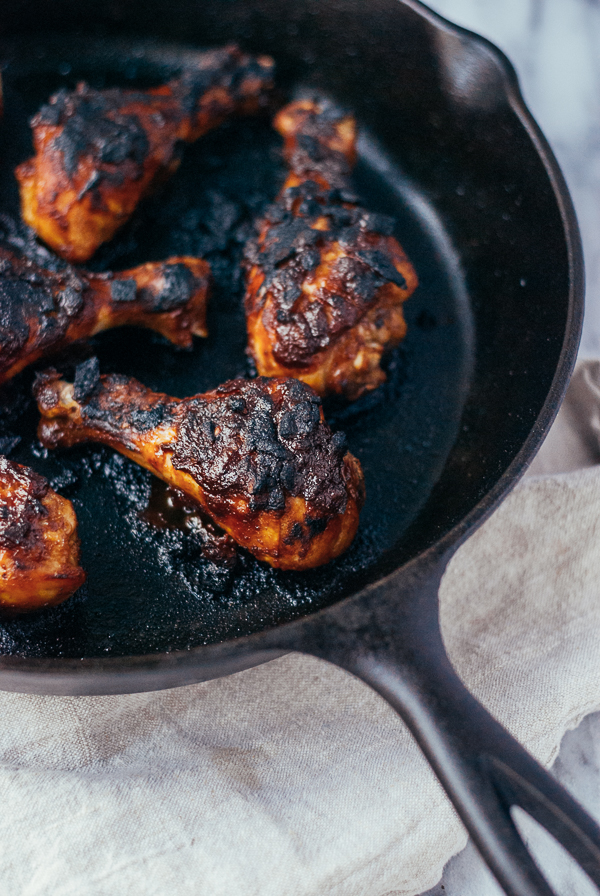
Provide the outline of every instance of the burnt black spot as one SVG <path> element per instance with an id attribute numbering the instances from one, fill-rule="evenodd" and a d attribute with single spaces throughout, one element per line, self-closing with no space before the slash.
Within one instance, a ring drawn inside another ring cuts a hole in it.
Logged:
<path id="1" fill-rule="evenodd" d="M 388 256 L 379 250 L 358 250 L 356 253 L 357 257 L 379 274 L 402 289 L 406 289 L 407 285 L 406 281 L 402 274 L 398 271 Z"/>
<path id="2" fill-rule="evenodd" d="M 81 155 L 91 156 L 97 163 L 118 165 L 129 159 L 140 169 L 137 174 L 141 175 L 141 167 L 149 149 L 148 139 L 138 117 L 132 114 L 123 114 L 119 111 L 122 105 L 122 92 L 117 90 L 100 92 L 85 87 L 76 93 L 68 95 L 63 111 L 66 117 L 62 131 L 54 140 L 54 147 L 62 153 L 65 172 L 72 178 L 78 167 Z"/>
<path id="3" fill-rule="evenodd" d="M 338 242 L 343 249 L 350 252 L 358 247 L 361 234 L 361 229 L 358 225 L 352 224 L 352 225 L 341 230 L 338 235 Z"/>
<path id="4" fill-rule="evenodd" d="M 213 419 L 209 419 L 204 422 L 205 429 L 209 436 L 210 440 L 214 442 L 215 438 L 216 425 Z"/>
<path id="5" fill-rule="evenodd" d="M 288 439 L 294 437 L 298 431 L 295 416 L 292 412 L 285 412 L 281 417 L 279 423 L 279 434 L 281 438 Z"/>
<path id="6" fill-rule="evenodd" d="M 317 199 L 304 199 L 299 205 L 297 209 L 297 214 L 304 216 L 317 217 L 320 213 L 321 209 Z"/>
<path id="7" fill-rule="evenodd" d="M 216 72 L 211 69 L 185 70 L 180 79 L 180 100 L 182 108 L 188 115 L 192 115 L 195 111 L 198 105 L 199 100 L 207 90 L 211 86 L 216 82 Z"/>
<path id="8" fill-rule="evenodd" d="M 296 480 L 296 471 L 292 463 L 284 463 L 281 470 L 281 474 L 280 478 L 283 485 L 289 493 L 293 493 L 294 491 Z"/>
<path id="9" fill-rule="evenodd" d="M 324 240 L 323 232 L 306 225 L 300 229 L 293 241 L 294 250 L 302 250 L 308 247 L 313 246 Z"/>
<path id="10" fill-rule="evenodd" d="M 263 215 L 266 220 L 273 224 L 281 222 L 285 216 L 285 208 L 283 208 L 277 203 L 272 203 L 265 208 Z"/>
<path id="11" fill-rule="evenodd" d="M 54 103 L 46 104 L 41 107 L 36 117 L 36 123 L 49 126 L 56 126 L 59 124 L 61 116 L 61 110 L 58 104 L 55 101 Z"/>
<path id="12" fill-rule="evenodd" d="M 332 441 L 332 446 L 335 452 L 343 456 L 344 456 L 348 449 L 348 445 L 347 440 L 345 433 L 339 431 L 333 434 Z"/>
<path id="13" fill-rule="evenodd" d="M 328 518 L 346 508 L 347 492 L 339 457 L 331 448 L 332 433 L 320 417 L 320 401 L 309 387 L 297 380 L 275 381 L 260 377 L 255 380 L 235 380 L 204 396 L 186 400 L 178 431 L 178 437 L 172 457 L 174 468 L 189 472 L 218 504 L 219 496 L 244 495 L 252 511 L 267 510 L 277 512 L 284 510 L 286 495 L 303 496 L 316 515 L 323 514 Z M 231 412 L 232 397 L 243 399 L 246 413 Z M 220 431 L 216 441 L 212 439 L 210 423 L 217 419 Z"/>
<path id="14" fill-rule="evenodd" d="M 96 388 L 99 382 L 100 374 L 99 362 L 97 357 L 93 357 L 88 360 L 78 365 L 75 370 L 74 387 L 73 395 L 77 402 L 82 402 L 89 398 Z"/>
<path id="15" fill-rule="evenodd" d="M 131 158 L 139 164 L 142 163 L 148 151 L 148 140 L 138 118 L 134 115 L 115 116 L 114 123 L 115 127 L 110 129 L 111 133 L 109 139 L 102 137 L 98 153 L 100 161 L 117 165 L 123 163 L 126 159 Z"/>
<path id="16" fill-rule="evenodd" d="M 368 212 L 363 212 L 361 216 L 360 223 L 361 228 L 366 231 L 370 231 L 385 236 L 391 236 L 394 231 L 395 223 L 392 217 L 380 213 Z"/>
<path id="17" fill-rule="evenodd" d="M 319 265 L 320 259 L 320 253 L 313 249 L 306 249 L 299 257 L 299 262 L 301 266 L 305 271 L 309 272 L 315 269 Z"/>
<path id="18" fill-rule="evenodd" d="M 202 61 L 198 68 L 188 69 L 184 71 L 177 85 L 180 101 L 187 114 L 191 115 L 196 111 L 203 96 L 210 88 L 218 86 L 224 88 L 232 98 L 233 103 L 237 103 L 244 98 L 246 85 L 251 81 L 263 83 L 265 88 L 270 88 L 272 81 L 272 67 L 259 64 L 255 58 L 242 54 L 237 47 L 226 47 L 203 53 Z"/>
<path id="19" fill-rule="evenodd" d="M 295 409 L 294 419 L 297 435 L 307 435 L 312 433 L 318 425 L 320 418 L 319 406 L 316 405 L 309 401 L 299 402 Z"/>
<path id="20" fill-rule="evenodd" d="M 296 145 L 288 160 L 291 168 L 298 175 L 311 175 L 317 174 L 330 184 L 333 189 L 340 191 L 344 189 L 350 172 L 347 158 L 343 153 L 331 149 L 331 140 L 335 133 L 335 126 L 344 114 L 332 106 L 327 108 L 322 104 L 319 113 L 308 115 L 302 124 L 302 132 L 296 134 Z"/>
<path id="21" fill-rule="evenodd" d="M 37 292 L 36 299 L 37 306 L 43 314 L 49 314 L 55 310 L 55 306 L 54 297 L 51 290 L 47 289 L 41 289 Z"/>
<path id="22" fill-rule="evenodd" d="M 112 301 L 120 303 L 125 302 L 132 302 L 136 300 L 137 292 L 137 284 L 135 279 L 112 280 L 110 286 L 111 297 Z"/>
<path id="23" fill-rule="evenodd" d="M 284 310 L 288 310 L 292 308 L 297 299 L 302 295 L 302 290 L 300 285 L 296 283 L 287 281 L 287 283 L 281 278 L 276 285 L 283 285 L 279 298 L 281 305 Z"/>
<path id="24" fill-rule="evenodd" d="M 194 291 L 195 279 L 191 271 L 182 263 L 164 265 L 161 272 L 162 276 L 160 290 L 155 294 L 153 302 L 153 310 L 160 312 L 170 311 L 186 304 Z"/>
<path id="25" fill-rule="evenodd" d="M 246 403 L 244 399 L 239 397 L 234 396 L 234 397 L 230 399 L 229 406 L 230 410 L 235 413 L 244 413 L 246 410 Z"/>
<path id="26" fill-rule="evenodd" d="M 135 409 L 131 411 L 129 418 L 130 424 L 133 429 L 142 432 L 148 431 L 156 428 L 162 424 L 165 418 L 165 407 L 161 404 L 157 404 L 150 408 Z"/>
<path id="27" fill-rule="evenodd" d="M 162 425 L 172 414 L 172 406 L 156 399 L 154 395 L 137 381 L 122 375 L 110 375 L 102 378 L 90 394 L 82 400 L 80 410 L 82 418 L 85 422 L 102 430 L 116 433 L 126 443 L 128 433 L 145 433 Z"/>
<path id="28" fill-rule="evenodd" d="M 11 279 L 0 279 L 0 347 L 4 359 L 11 358 L 26 344 L 29 334 L 28 311 L 39 299 L 44 304 L 48 298 L 45 289 L 37 289 L 22 281 Z"/>
<path id="29" fill-rule="evenodd" d="M 317 518 L 312 518 L 308 516 L 305 518 L 305 522 L 312 536 L 320 534 L 326 529 L 327 524 L 327 520 L 321 517 Z"/>
<path id="30" fill-rule="evenodd" d="M 72 286 L 68 286 L 62 291 L 58 293 L 57 298 L 60 305 L 64 310 L 68 316 L 73 317 L 83 308 L 83 298 L 80 290 L 78 290 Z"/>
<path id="31" fill-rule="evenodd" d="M 37 114 L 30 122 L 31 126 L 35 126 L 38 122 L 42 124 L 51 125 L 58 125 L 65 110 L 70 93 L 63 87 L 53 96 L 48 104 L 43 105 Z"/>
<path id="32" fill-rule="evenodd" d="M 342 206 L 330 206 L 329 216 L 331 217 L 334 227 L 349 227 L 356 224 L 356 220 L 358 215 L 356 209 L 349 209 Z"/>

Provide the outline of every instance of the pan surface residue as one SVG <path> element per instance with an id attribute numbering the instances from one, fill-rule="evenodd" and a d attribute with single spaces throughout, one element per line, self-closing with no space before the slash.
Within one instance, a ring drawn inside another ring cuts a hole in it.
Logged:
<path id="1" fill-rule="evenodd" d="M 87 584 L 67 603 L 31 616 L 0 623 L 0 652 L 32 656 L 123 656 L 182 649 L 243 635 L 289 620 L 335 601 L 374 574 L 380 557 L 399 543 L 438 479 L 458 430 L 471 364 L 470 324 L 464 289 L 449 239 L 425 197 L 419 195 L 372 143 L 364 139 L 354 183 L 363 204 L 398 219 L 396 234 L 416 268 L 421 285 L 405 307 L 409 331 L 405 343 L 388 357 L 388 384 L 352 405 L 326 404 L 326 416 L 333 427 L 345 430 L 351 451 L 360 459 L 366 474 L 367 498 L 358 535 L 347 554 L 325 567 L 306 573 L 277 572 L 241 552 L 237 564 L 219 564 L 203 556 L 200 539 L 178 528 L 155 528 L 145 512 L 153 488 L 151 475 L 119 455 L 93 445 L 47 454 L 35 438 L 38 415 L 31 396 L 32 371 L 26 371 L 0 391 L 0 449 L 46 476 L 57 491 L 72 500 L 77 512 Z M 279 139 L 266 120 L 240 120 L 226 125 L 185 150 L 182 165 L 174 178 L 143 205 L 124 231 L 99 251 L 90 265 L 94 270 L 118 269 L 176 254 L 201 255 L 211 263 L 216 281 L 208 317 L 209 339 L 196 341 L 192 352 L 179 351 L 151 333 L 127 328 L 105 333 L 61 357 L 55 365 L 71 373 L 73 364 L 95 352 L 103 371 L 134 375 L 149 387 L 181 397 L 210 389 L 232 376 L 248 374 L 240 257 L 255 216 L 272 200 L 284 178 Z M 29 118 L 54 90 L 84 79 L 94 86 L 156 84 L 175 73 L 183 55 L 168 48 L 143 43 L 124 61 L 117 45 L 90 40 L 77 53 L 72 44 L 34 44 L 29 38 L 27 58 L 6 42 L 3 48 L 6 111 L 0 135 L 0 227 L 6 238 L 49 266 L 48 256 L 20 222 L 14 167 L 32 154 Z"/>

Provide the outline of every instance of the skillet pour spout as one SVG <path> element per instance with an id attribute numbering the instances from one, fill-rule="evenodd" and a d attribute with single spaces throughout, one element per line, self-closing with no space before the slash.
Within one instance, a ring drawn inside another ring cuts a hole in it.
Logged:
<path id="1" fill-rule="evenodd" d="M 192 604 L 179 582 L 163 573 L 148 581 L 132 550 L 124 562 L 115 551 L 110 580 L 103 569 L 89 570 L 88 589 L 97 581 L 106 589 L 77 603 L 66 648 L 57 654 L 49 646 L 64 636 L 57 616 L 14 638 L 32 648 L 0 657 L 0 689 L 48 694 L 109 694 L 174 687 L 236 672 L 290 651 L 304 651 L 340 665 L 376 689 L 403 718 L 423 750 L 487 863 L 509 896 L 549 896 L 552 892 L 511 822 L 510 806 L 519 805 L 559 840 L 600 886 L 600 829 L 581 808 L 471 696 L 451 668 L 440 635 L 437 593 L 444 567 L 457 547 L 484 521 L 523 474 L 554 419 L 574 365 L 583 317 L 583 260 L 576 219 L 562 175 L 548 145 L 524 105 L 511 64 L 488 42 L 448 23 L 415 0 L 227 0 L 172 0 L 165 18 L 163 0 L 89 0 L 30 0 L 5 6 L 0 42 L 6 91 L 5 116 L 0 137 L 8 154 L 15 94 L 31 80 L 26 58 L 50 73 L 28 115 L 55 89 L 66 57 L 91 80 L 121 57 L 123 65 L 109 77 L 120 84 L 134 58 L 142 81 L 157 83 L 180 67 L 182 54 L 235 41 L 247 52 L 275 57 L 289 98 L 313 91 L 353 111 L 363 135 L 356 175 L 370 208 L 402 219 L 401 239 L 421 282 L 407 305 L 406 369 L 382 404 L 341 422 L 365 471 L 367 498 L 359 531 L 378 532 L 381 551 L 349 580 L 336 579 L 335 562 L 315 585 L 299 579 L 309 596 L 293 615 L 271 598 L 285 589 L 265 588 L 268 612 L 239 600 L 205 599 L 197 618 L 169 616 L 160 600 Z M 230 345 L 209 338 L 197 360 L 177 362 L 189 378 L 171 382 L 172 365 L 136 353 L 131 337 L 126 372 L 169 394 L 194 394 L 236 375 L 241 361 Z M 102 493 L 97 528 L 87 534 L 101 549 L 121 510 Z M 249 179 L 278 147 L 271 144 L 236 165 Z M 14 183 L 0 171 L 0 205 L 10 204 Z M 43 54 L 30 53 L 27 42 L 40 41 L 53 32 Z M 152 641 L 129 641 L 127 632 L 152 631 Z M 175 641 L 170 619 L 190 635 L 187 642 Z M 230 303 L 224 332 L 241 320 Z M 157 42 L 171 40 L 189 45 L 174 52 Z M 148 614 L 155 594 L 154 616 L 133 619 L 136 606 Z M 108 619 L 109 635 L 93 628 L 97 620 Z M 149 243 L 167 256 L 167 245 L 157 238 Z M 189 170 L 184 162 L 171 186 Z M 131 533 L 118 529 L 124 547 Z M 23 450 L 16 460 L 32 463 Z M 279 185 L 269 181 L 272 199 Z M 245 184 L 234 182 L 237 197 Z"/>

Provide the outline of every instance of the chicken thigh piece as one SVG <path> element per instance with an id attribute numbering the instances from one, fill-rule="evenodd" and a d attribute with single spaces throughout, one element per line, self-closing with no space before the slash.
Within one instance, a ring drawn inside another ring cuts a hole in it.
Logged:
<path id="1" fill-rule="evenodd" d="M 193 142 L 234 114 L 253 114 L 266 105 L 273 85 L 273 61 L 269 58 L 246 55 L 233 45 L 198 54 L 196 66 L 185 71 L 181 77 L 149 91 L 116 88 L 98 91 L 81 82 L 75 91 L 60 90 L 32 119 L 35 156 L 17 167 L 15 174 L 19 182 L 23 219 L 63 258 L 74 263 L 83 263 L 129 219 L 141 199 L 179 166 L 179 144 Z"/>
<path id="2" fill-rule="evenodd" d="M 344 434 L 333 434 L 324 419 L 320 401 L 312 390 L 297 380 L 281 378 L 230 381 L 211 392 L 181 400 L 151 391 L 134 379 L 117 375 L 99 377 L 92 361 L 78 367 L 74 383 L 65 382 L 55 370 L 39 375 L 33 388 L 42 417 L 37 435 L 48 449 L 93 440 L 113 447 L 187 495 L 242 547 L 274 567 L 297 571 L 323 565 L 346 550 L 354 538 L 364 497 L 364 481 L 359 461 L 347 451 Z"/>
<path id="3" fill-rule="evenodd" d="M 266 211 L 257 238 L 246 245 L 246 310 L 249 350 L 261 375 L 291 375 L 311 385 L 319 395 L 337 394 L 353 401 L 386 380 L 380 364 L 383 353 L 398 344 L 407 332 L 402 306 L 418 285 L 415 270 L 393 235 L 394 219 L 361 209 L 349 189 L 349 175 L 355 160 L 356 126 L 353 117 L 341 114 L 326 103 L 303 100 L 282 108 L 273 123 L 284 138 L 284 155 L 290 170 L 279 197 Z"/>
<path id="4" fill-rule="evenodd" d="M 193 335 L 206 336 L 206 307 L 210 275 L 209 263 L 193 257 L 173 257 L 164 262 L 149 263 L 118 273 L 95 274 L 70 268 L 60 272 L 50 271 L 0 245 L 0 385 L 34 361 L 68 347 L 71 342 L 89 337 L 105 329 L 129 324 L 154 329 L 180 347 L 190 347 Z"/>
<path id="5" fill-rule="evenodd" d="M 46 479 L 29 468 L 9 461 L 6 457 L 0 455 L 0 615 L 13 615 L 60 603 L 73 594 L 85 582 L 85 573 L 79 565 L 79 540 L 77 536 L 77 522 L 72 503 L 51 489 Z"/>

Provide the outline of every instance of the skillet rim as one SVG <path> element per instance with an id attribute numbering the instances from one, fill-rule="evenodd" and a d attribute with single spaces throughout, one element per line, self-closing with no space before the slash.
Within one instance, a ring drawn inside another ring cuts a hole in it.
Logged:
<path id="1" fill-rule="evenodd" d="M 452 34 L 483 49 L 500 72 L 505 99 L 526 133 L 546 171 L 560 213 L 566 246 L 569 280 L 567 316 L 561 352 L 547 396 L 529 433 L 513 460 L 491 488 L 465 516 L 431 546 L 400 565 L 394 571 L 331 605 L 293 620 L 241 637 L 179 651 L 137 655 L 128 657 L 40 658 L 17 656 L 0 656 L 0 690 L 55 695 L 96 695 L 149 691 L 195 683 L 244 670 L 287 653 L 289 649 L 277 645 L 277 632 L 283 632 L 286 645 L 293 643 L 293 633 L 329 611 L 365 597 L 382 586 L 399 586 L 407 570 L 418 562 L 433 565 L 441 556 L 447 559 L 491 514 L 521 478 L 540 446 L 557 414 L 575 364 L 583 323 L 585 282 L 582 242 L 574 208 L 564 177 L 551 148 L 524 101 L 515 69 L 505 54 L 487 38 L 451 22 L 418 0 L 397 0 L 440 31 Z"/>

